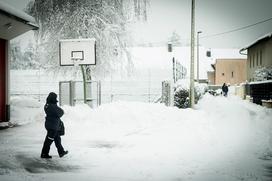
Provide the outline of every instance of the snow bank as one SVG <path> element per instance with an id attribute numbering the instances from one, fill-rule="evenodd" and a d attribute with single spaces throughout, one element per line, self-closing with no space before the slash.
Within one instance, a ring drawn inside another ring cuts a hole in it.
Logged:
<path id="1" fill-rule="evenodd" d="M 14 125 L 22 125 L 37 121 L 41 121 L 42 120 L 44 116 L 43 109 L 43 104 L 34 99 L 29 97 L 18 96 L 16 97 L 11 97 L 10 103 L 11 105 L 11 118 L 10 122 Z"/>
<path id="2" fill-rule="evenodd" d="M 216 97 L 209 95 L 205 95 L 203 99 L 202 98 L 196 106 L 196 108 L 206 112 L 208 121 L 209 124 L 213 126 L 213 129 L 217 129 L 216 134 L 220 135 L 218 141 L 229 141 L 229 143 L 236 143 L 236 146 L 247 149 L 259 148 L 264 150 L 270 147 L 271 131 L 271 121 L 272 111 L 268 109 L 252 103 L 248 103 L 248 102 L 237 97 L 231 96 L 227 98 L 220 96 Z M 259 144 L 259 146 L 254 147 L 255 144 Z"/>
<path id="3" fill-rule="evenodd" d="M 180 109 L 173 107 L 167 107 L 162 104 L 152 104 L 136 102 L 115 102 L 103 105 L 95 109 L 91 109 L 86 105 L 78 105 L 74 107 L 64 106 L 65 114 L 62 118 L 66 127 L 66 135 L 62 138 L 64 147 L 69 150 L 68 157 L 58 160 L 56 150 L 52 148 L 53 161 L 45 163 L 38 158 L 45 133 L 42 122 L 36 122 L 23 126 L 12 134 L 3 132 L 0 137 L 9 134 L 6 141 L 0 140 L 0 156 L 0 167 L 1 179 L 7 180 L 11 178 L 29 180 L 33 175 L 31 169 L 35 171 L 35 180 L 44 180 L 45 177 L 52 180 L 98 180 L 102 181 L 111 180 L 149 180 L 153 181 L 176 180 L 230 180 L 264 180 L 262 168 L 264 164 L 261 159 L 270 157 L 266 157 L 271 149 L 271 124 L 272 110 L 242 100 L 233 96 L 226 97 L 205 95 L 196 106 L 196 109 Z M 24 120 L 36 120 L 43 119 L 42 105 L 35 103 L 28 99 L 29 102 L 25 104 L 25 98 L 17 98 L 12 101 L 15 106 L 25 111 L 17 111 L 16 118 Z M 62 169 L 69 169 L 65 174 L 57 171 L 56 165 Z M 4 144 L 12 141 L 16 145 Z M 10 166 L 3 165 L 3 159 Z M 34 167 L 29 163 L 35 163 Z M 79 171 L 73 170 L 78 167 Z M 6 157 L 8 151 L 10 156 Z"/>

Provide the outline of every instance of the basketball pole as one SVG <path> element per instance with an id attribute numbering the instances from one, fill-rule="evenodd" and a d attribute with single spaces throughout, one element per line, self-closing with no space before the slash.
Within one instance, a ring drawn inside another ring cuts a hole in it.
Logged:
<path id="1" fill-rule="evenodd" d="M 86 85 L 86 73 L 84 67 L 84 65 L 80 65 L 82 73 L 83 79 L 83 97 L 85 105 L 87 102 L 87 97 L 86 92 L 87 94 Z"/>

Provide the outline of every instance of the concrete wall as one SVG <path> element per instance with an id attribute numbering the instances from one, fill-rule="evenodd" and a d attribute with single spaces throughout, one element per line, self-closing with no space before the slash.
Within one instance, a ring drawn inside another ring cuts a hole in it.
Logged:
<path id="1" fill-rule="evenodd" d="M 272 66 L 272 38 L 271 38 L 267 40 L 264 40 L 256 44 L 249 48 L 248 49 L 248 55 L 247 74 L 247 80 L 250 81 L 254 81 L 254 72 L 258 69 L 262 68 L 263 67 L 267 67 Z"/>
<path id="2" fill-rule="evenodd" d="M 218 85 L 222 85 L 223 83 L 227 83 L 233 85 L 242 83 L 246 81 L 246 68 L 247 60 L 245 59 L 217 59 L 215 65 L 215 84 Z"/>

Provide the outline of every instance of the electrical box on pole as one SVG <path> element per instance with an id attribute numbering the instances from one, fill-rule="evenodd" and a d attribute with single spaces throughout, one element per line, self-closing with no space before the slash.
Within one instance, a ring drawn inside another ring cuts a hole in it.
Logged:
<path id="1" fill-rule="evenodd" d="M 168 52 L 172 52 L 172 44 L 170 43 L 168 43 Z"/>

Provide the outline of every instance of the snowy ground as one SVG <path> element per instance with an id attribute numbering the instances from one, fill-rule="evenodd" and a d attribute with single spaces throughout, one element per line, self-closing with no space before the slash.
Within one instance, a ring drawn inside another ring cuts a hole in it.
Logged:
<path id="1" fill-rule="evenodd" d="M 12 101 L 11 120 L 19 126 L 0 131 L 0 180 L 6 181 L 15 180 L 63 180 L 67 181 L 82 180 L 113 181 L 184 181 L 191 180 L 196 181 L 201 180 L 216 181 L 220 180 L 235 181 L 272 180 L 271 142 L 270 138 L 272 110 L 241 100 L 236 97 L 215 97 L 206 94 L 194 110 L 190 109 L 183 110 L 172 107 L 166 107 L 161 104 L 153 104 L 134 102 L 116 102 L 109 104 L 105 104 L 98 108 L 92 110 L 83 104 L 75 107 L 64 107 L 65 113 L 63 120 L 66 126 L 66 134 L 63 138 L 63 145 L 70 153 L 63 158 L 59 158 L 53 144 L 51 150 L 52 160 L 44 160 L 39 158 L 43 140 L 45 136 L 44 123 L 44 114 L 42 110 L 42 104 L 22 97 L 14 97 Z"/>

